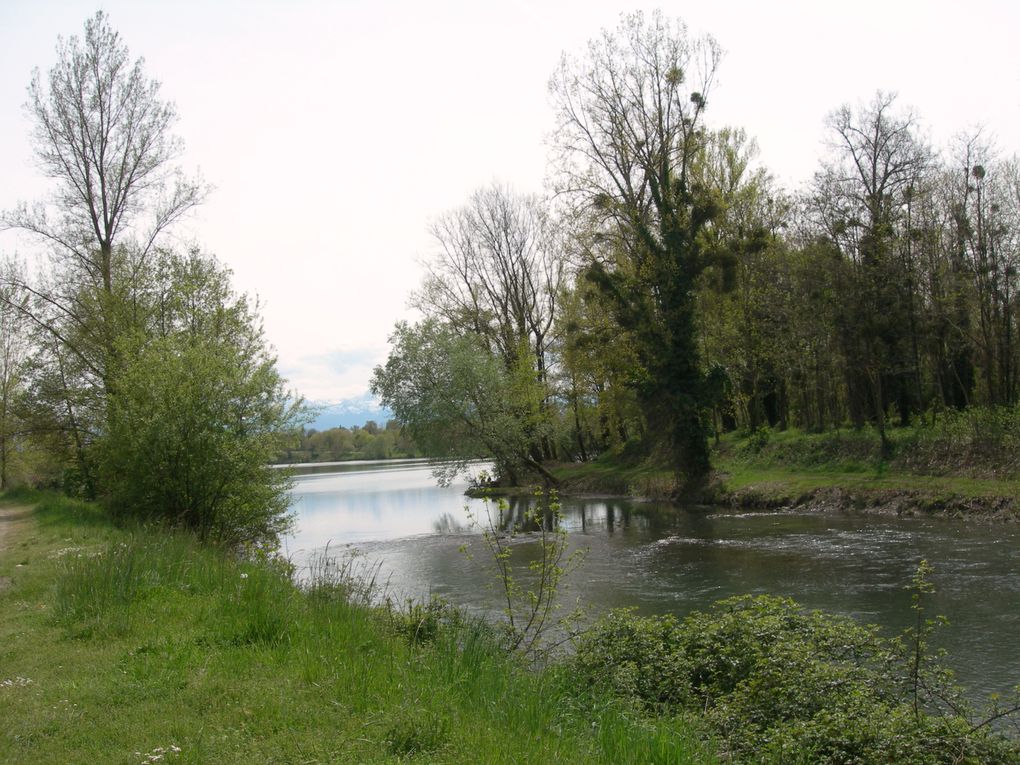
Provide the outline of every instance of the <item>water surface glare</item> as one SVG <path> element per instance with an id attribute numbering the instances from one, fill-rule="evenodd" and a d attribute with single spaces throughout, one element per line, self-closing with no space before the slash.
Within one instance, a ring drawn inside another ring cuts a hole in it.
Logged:
<path id="1" fill-rule="evenodd" d="M 946 615 L 950 621 L 937 642 L 948 651 L 950 663 L 975 699 L 993 692 L 1006 693 L 1020 682 L 1020 651 L 1015 647 L 1020 630 L 1020 533 L 1015 525 L 968 523 L 943 519 L 791 513 L 707 512 L 669 504 L 611 500 L 569 499 L 562 503 L 571 546 L 588 549 L 582 567 L 571 575 L 564 597 L 571 602 L 576 598 L 598 611 L 633 606 L 642 614 L 685 613 L 738 593 L 767 593 L 791 597 L 806 606 L 845 614 L 882 626 L 887 634 L 899 632 L 911 622 L 909 582 L 920 559 L 927 558 L 936 569 L 932 579 L 937 589 L 929 613 Z M 328 544 L 333 551 L 352 544 L 370 561 L 379 563 L 390 592 L 400 597 L 437 595 L 476 612 L 499 614 L 500 602 L 487 569 L 479 532 L 469 525 L 465 507 L 484 517 L 485 503 L 463 497 L 466 481 L 439 488 L 428 466 L 420 462 L 382 462 L 299 469 L 292 492 L 297 529 L 285 542 L 285 550 L 299 566 Z M 525 538 L 520 541 L 524 558 L 536 546 Z"/>

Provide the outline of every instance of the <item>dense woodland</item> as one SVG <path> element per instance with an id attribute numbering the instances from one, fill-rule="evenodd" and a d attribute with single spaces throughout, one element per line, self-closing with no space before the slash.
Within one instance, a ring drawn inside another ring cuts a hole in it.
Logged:
<path id="1" fill-rule="evenodd" d="M 556 113 L 553 140 L 554 193 L 543 199 L 497 185 L 480 190 L 436 221 L 428 278 L 412 300 L 427 318 L 415 326 L 397 325 L 390 360 L 376 371 L 375 389 L 427 450 L 454 458 L 466 445 L 495 455 L 510 478 L 547 460 L 585 460 L 620 447 L 675 466 L 683 479 L 697 481 L 709 471 L 709 439 L 727 430 L 874 428 L 887 449 L 889 427 L 934 422 L 942 412 L 973 407 L 1017 407 L 1020 364 L 1018 269 L 1020 262 L 1020 166 L 977 130 L 941 147 L 928 144 L 923 119 L 891 93 L 879 91 L 867 103 L 839 105 L 825 117 L 829 141 L 812 179 L 799 188 L 781 188 L 741 127 L 712 124 L 710 97 L 721 54 L 712 38 L 691 38 L 680 24 L 638 15 L 591 43 L 582 58 L 565 57 L 550 86 Z"/>

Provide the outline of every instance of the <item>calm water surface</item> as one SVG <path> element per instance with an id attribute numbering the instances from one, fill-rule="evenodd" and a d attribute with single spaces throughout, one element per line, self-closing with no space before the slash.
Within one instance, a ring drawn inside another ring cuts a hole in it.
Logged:
<path id="1" fill-rule="evenodd" d="M 1014 525 L 963 523 L 938 519 L 905 519 L 800 513 L 751 513 L 703 512 L 669 504 L 606 500 L 567 500 L 562 506 L 572 546 L 588 549 L 582 567 L 572 575 L 565 597 L 580 600 L 597 610 L 633 605 L 642 614 L 683 614 L 729 596 L 746 593 L 767 593 L 792 597 L 808 607 L 849 614 L 863 621 L 881 624 L 889 635 L 906 627 L 910 619 L 910 595 L 905 589 L 920 559 L 927 558 L 935 567 L 933 581 L 937 589 L 930 613 L 945 614 L 951 622 L 939 639 L 960 679 L 975 696 L 1007 691 L 1020 682 L 1020 530 Z M 480 613 L 499 613 L 499 602 L 486 569 L 479 531 L 469 525 L 465 507 L 484 517 L 485 503 L 463 497 L 466 482 L 438 488 L 428 466 L 417 461 L 335 465 L 297 476 L 292 493 L 297 522 L 295 534 L 286 540 L 286 552 L 300 565 L 329 544 L 331 552 L 350 545 L 378 564 L 392 594 L 416 597 L 436 595 Z M 520 543 L 525 556 L 535 548 L 525 537 Z M 470 558 L 461 551 L 463 545 L 474 553 Z"/>

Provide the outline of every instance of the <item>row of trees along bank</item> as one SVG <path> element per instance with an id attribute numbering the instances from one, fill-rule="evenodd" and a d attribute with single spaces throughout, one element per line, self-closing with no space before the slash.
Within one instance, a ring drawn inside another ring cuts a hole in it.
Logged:
<path id="1" fill-rule="evenodd" d="M 939 150 L 927 143 L 918 117 L 883 91 L 864 105 L 837 107 L 826 119 L 830 143 L 812 179 L 797 190 L 784 190 L 758 161 L 754 140 L 738 127 L 711 124 L 710 96 L 722 56 L 712 37 L 693 38 L 680 22 L 636 13 L 591 42 L 581 57 L 565 56 L 549 82 L 554 108 L 552 202 L 496 185 L 475 192 L 464 205 L 437 220 L 428 276 L 413 301 L 426 319 L 395 327 L 390 358 L 374 375 L 374 389 L 431 455 L 453 458 L 487 452 L 509 480 L 549 459 L 585 459 L 628 443 L 677 467 L 679 478 L 695 483 L 709 471 L 709 437 L 727 429 L 794 426 L 817 432 L 842 426 L 875 426 L 886 449 L 889 426 L 975 406 L 1014 407 L 1018 404 L 1020 213 L 1020 165 L 976 131 Z"/>
<path id="2" fill-rule="evenodd" d="M 353 426 L 349 428 L 341 426 L 320 430 L 308 427 L 278 455 L 277 460 L 282 463 L 322 462 L 366 459 L 371 460 L 418 457 L 419 453 L 406 430 L 395 420 L 389 420 L 382 428 L 374 420 L 369 420 L 362 426 Z"/>
<path id="3" fill-rule="evenodd" d="M 56 64 L 45 76 L 36 71 L 29 87 L 28 113 L 32 121 L 36 160 L 53 185 L 49 199 L 1 213 L 0 228 L 20 232 L 39 254 L 31 269 L 11 258 L 3 264 L 0 287 L 0 484 L 10 480 L 59 481 L 88 497 L 100 497 L 116 512 L 157 516 L 227 543 L 274 541 L 287 522 L 286 476 L 266 467 L 301 421 L 301 407 L 286 391 L 264 337 L 256 303 L 232 290 L 229 271 L 197 247 L 174 250 L 165 234 L 206 196 L 205 186 L 180 168 L 181 141 L 173 134 L 176 112 L 100 12 L 86 22 L 83 37 L 59 41 Z"/>

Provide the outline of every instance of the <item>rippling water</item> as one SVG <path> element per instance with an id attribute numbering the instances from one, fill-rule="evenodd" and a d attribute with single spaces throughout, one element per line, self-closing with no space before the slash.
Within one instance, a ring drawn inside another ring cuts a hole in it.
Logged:
<path id="1" fill-rule="evenodd" d="M 929 614 L 944 614 L 951 621 L 939 638 L 960 678 L 975 697 L 1008 690 L 1020 682 L 1020 536 L 1015 525 L 968 523 L 939 519 L 912 519 L 803 513 L 742 513 L 708 512 L 668 504 L 605 500 L 568 500 L 562 505 L 571 545 L 588 550 L 582 567 L 571 576 L 564 598 L 578 599 L 597 610 L 634 606 L 640 613 L 685 613 L 737 593 L 765 593 L 793 597 L 805 606 L 853 615 L 861 621 L 881 624 L 890 635 L 910 624 L 910 594 L 905 588 L 922 557 L 933 563 L 936 591 Z M 298 529 L 286 542 L 286 550 L 298 564 L 329 544 L 332 551 L 351 545 L 380 566 L 391 593 L 417 597 L 434 594 L 478 612 L 499 612 L 499 602 L 486 567 L 479 532 L 468 524 L 466 505 L 478 516 L 487 510 L 483 502 L 464 498 L 465 483 L 438 488 L 427 465 L 415 462 L 351 463 L 297 476 L 292 494 Z M 520 544 L 524 556 L 535 547 L 524 538 Z"/>

